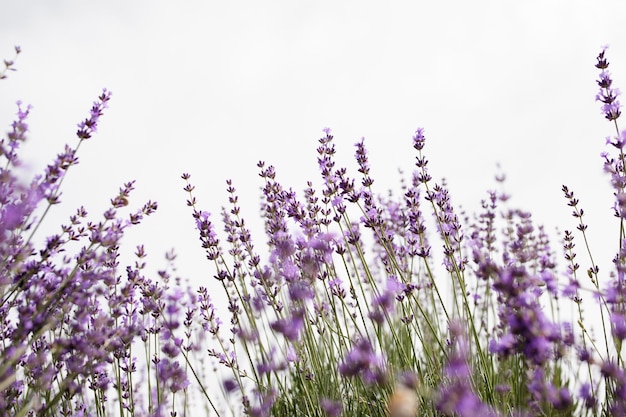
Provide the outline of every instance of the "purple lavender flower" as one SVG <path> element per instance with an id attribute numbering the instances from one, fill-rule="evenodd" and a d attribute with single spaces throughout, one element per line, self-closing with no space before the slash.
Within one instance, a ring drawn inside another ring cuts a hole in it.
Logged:
<path id="1" fill-rule="evenodd" d="M 227 393 L 231 393 L 235 391 L 239 388 L 239 386 L 236 380 L 232 378 L 228 378 L 223 381 L 223 385 L 225 390 Z"/>
<path id="2" fill-rule="evenodd" d="M 447 415 L 457 415 L 463 417 L 496 417 L 497 413 L 483 402 L 476 394 L 472 387 L 471 370 L 468 361 L 468 343 L 465 336 L 462 332 L 462 324 L 454 322 L 450 324 L 452 352 L 448 355 L 449 359 L 445 369 L 445 374 L 448 379 L 438 390 L 436 402 L 436 406 L 439 411 Z"/>
<path id="3" fill-rule="evenodd" d="M 435 185 L 432 190 L 427 191 L 426 200 L 431 202 L 436 208 L 434 214 L 437 221 L 437 228 L 444 241 L 444 265 L 449 272 L 459 272 L 464 270 L 468 260 L 460 254 L 460 249 L 464 236 L 459 219 L 454 212 L 450 199 L 448 191 L 445 186 Z"/>
<path id="4" fill-rule="evenodd" d="M 329 128 L 325 128 L 323 132 L 327 135 L 319 140 L 320 145 L 317 150 L 319 156 L 317 160 L 320 171 L 325 184 L 325 187 L 322 194 L 327 198 L 331 198 L 335 196 L 339 190 L 339 182 L 334 170 L 335 164 L 334 160 L 335 148 L 333 142 L 333 137 Z"/>
<path id="5" fill-rule="evenodd" d="M 499 415 L 481 401 L 471 389 L 467 382 L 463 383 L 458 381 L 447 385 L 440 391 L 439 398 L 437 402 L 437 409 L 441 412 L 447 415 L 465 417 L 495 417 Z"/>
<path id="6" fill-rule="evenodd" d="M 277 396 L 277 392 L 273 389 L 271 389 L 263 393 L 258 393 L 259 401 L 259 405 L 250 407 L 248 412 L 251 417 L 269 417 L 271 408 L 275 401 Z"/>
<path id="7" fill-rule="evenodd" d="M 539 368 L 535 370 L 529 385 L 528 386 L 529 390 L 533 397 L 534 402 L 533 406 L 539 411 L 541 404 L 549 404 L 556 410 L 569 410 L 571 413 L 573 406 L 573 400 L 569 391 L 566 387 L 555 387 L 546 377 L 543 370 Z"/>
<path id="8" fill-rule="evenodd" d="M 296 309 L 290 318 L 282 318 L 277 320 L 271 324 L 271 328 L 277 332 L 281 334 L 288 340 L 293 342 L 299 339 L 304 323 L 304 314 L 305 314 L 303 309 Z"/>
<path id="9" fill-rule="evenodd" d="M 268 355 L 268 359 L 258 362 L 256 366 L 258 374 L 262 376 L 286 369 L 287 365 L 285 361 L 276 359 L 276 348 L 272 347 Z"/>
<path id="10" fill-rule="evenodd" d="M 21 47 L 19 46 L 15 46 L 14 49 L 15 53 L 15 57 L 11 60 L 6 59 L 3 61 L 4 65 L 4 70 L 3 68 L 0 72 L 0 79 L 4 79 L 7 78 L 7 72 L 10 71 L 17 71 L 14 67 L 14 62 L 15 60 L 21 52 Z"/>
<path id="11" fill-rule="evenodd" d="M 428 172 L 427 168 L 428 160 L 423 156 L 421 152 L 425 145 L 426 140 L 424 134 L 424 128 L 418 128 L 413 138 L 413 148 L 418 151 L 418 156 L 416 156 L 416 166 L 418 169 L 415 178 L 416 183 L 428 183 L 432 178 Z"/>
<path id="12" fill-rule="evenodd" d="M 595 411 L 598 403 L 597 399 L 593 393 L 591 387 L 589 383 L 586 382 L 580 385 L 579 391 L 579 395 L 584 401 L 585 408 L 586 408 L 592 411 Z"/>
<path id="13" fill-rule="evenodd" d="M 176 361 L 172 361 L 166 358 L 159 360 L 157 367 L 158 378 L 167 389 L 173 393 L 183 390 L 188 387 L 189 381 L 186 375 L 184 368 L 180 366 L 180 363 Z"/>
<path id="14" fill-rule="evenodd" d="M 550 359 L 553 352 L 553 344 L 560 341 L 561 333 L 556 325 L 547 318 L 532 292 L 534 288 L 527 285 L 533 281 L 526 275 L 525 270 L 518 268 L 509 268 L 500 272 L 493 287 L 503 295 L 503 303 L 499 314 L 503 323 L 511 334 L 502 334 L 498 342 L 492 340 L 490 344 L 490 352 L 505 356 L 509 356 L 513 351 L 523 353 L 529 360 L 538 365 L 542 365 Z"/>
<path id="15" fill-rule="evenodd" d="M 340 364 L 338 369 L 340 374 L 345 377 L 354 377 L 359 376 L 365 382 L 369 384 L 382 384 L 385 380 L 385 373 L 384 360 L 382 356 L 375 353 L 371 344 L 367 339 L 359 339 L 354 343 L 352 348 L 345 357 L 344 361 Z"/>
<path id="16" fill-rule="evenodd" d="M 610 316 L 611 327 L 613 336 L 618 339 L 622 340 L 626 339 L 626 317 L 622 314 L 614 312 Z"/>
<path id="17" fill-rule="evenodd" d="M 375 296 L 371 302 L 372 310 L 368 316 L 376 323 L 381 324 L 393 313 L 394 304 L 397 299 L 403 292 L 406 286 L 397 280 L 396 276 L 390 276 L 388 280 L 385 288 L 382 293 Z"/>
<path id="18" fill-rule="evenodd" d="M 320 406 L 327 417 L 337 417 L 341 416 L 342 412 L 342 405 L 340 401 L 336 401 L 326 398 L 322 398 L 320 401 Z"/>
<path id="19" fill-rule="evenodd" d="M 404 199 L 407 211 L 407 232 L 408 254 L 410 256 L 418 256 L 426 259 L 430 253 L 430 246 L 426 234 L 426 229 L 423 216 L 421 211 L 419 199 L 420 199 L 420 191 L 414 184 L 405 194 Z"/>
<path id="20" fill-rule="evenodd" d="M 617 98 L 620 94 L 619 90 L 612 87 L 612 80 L 610 74 L 607 69 L 609 65 L 608 61 L 605 57 L 605 53 L 608 47 L 604 47 L 597 57 L 597 61 L 596 68 L 601 69 L 597 83 L 600 88 L 600 90 L 596 96 L 596 100 L 603 102 L 602 111 L 607 119 L 610 121 L 616 120 L 621 114 L 621 106 Z"/>
<path id="21" fill-rule="evenodd" d="M 81 139 L 90 139 L 97 130 L 99 119 L 103 112 L 108 106 L 108 102 L 111 96 L 111 92 L 106 89 L 103 89 L 102 94 L 98 98 L 98 100 L 94 102 L 90 110 L 90 116 L 78 124 L 77 136 Z"/>

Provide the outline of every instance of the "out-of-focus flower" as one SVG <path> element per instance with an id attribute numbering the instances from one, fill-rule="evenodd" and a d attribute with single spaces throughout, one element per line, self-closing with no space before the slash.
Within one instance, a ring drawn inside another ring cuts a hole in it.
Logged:
<path id="1" fill-rule="evenodd" d="M 388 417 L 416 417 L 419 410 L 419 400 L 416 389 L 417 389 L 417 380 L 414 374 L 410 373 L 405 373 L 400 376 L 388 401 Z"/>
<path id="2" fill-rule="evenodd" d="M 379 355 L 374 352 L 372 345 L 367 339 L 360 339 L 354 343 L 352 348 L 345 357 L 344 361 L 340 364 L 338 369 L 340 374 L 345 377 L 351 377 L 360 376 L 364 382 L 371 384 L 382 383 L 385 379 L 384 359 Z"/>

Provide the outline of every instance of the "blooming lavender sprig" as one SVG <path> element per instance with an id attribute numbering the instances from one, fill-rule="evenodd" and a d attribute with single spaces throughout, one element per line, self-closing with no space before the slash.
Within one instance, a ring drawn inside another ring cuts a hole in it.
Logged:
<path id="1" fill-rule="evenodd" d="M 468 342 L 462 330 L 464 326 L 460 323 L 456 322 L 451 322 L 450 327 L 451 338 L 450 343 L 452 352 L 449 356 L 449 361 L 444 370 L 448 380 L 439 387 L 436 402 L 437 409 L 445 415 L 457 415 L 463 417 L 478 417 L 482 416 L 495 417 L 498 415 L 493 409 L 483 402 L 479 396 L 475 393 L 472 384 L 472 370 L 469 363 L 469 351 Z"/>
<path id="2" fill-rule="evenodd" d="M 22 106 L 22 102 L 18 100 L 17 105 L 18 106 L 17 119 L 11 123 L 11 131 L 7 134 L 8 144 L 3 138 L 0 142 L 0 154 L 7 159 L 7 166 L 4 168 L 7 169 L 9 165 L 17 166 L 19 164 L 19 160 L 17 157 L 17 152 L 21 142 L 25 142 L 28 129 L 27 118 L 32 107 L 28 104 L 24 109 Z"/>
<path id="3" fill-rule="evenodd" d="M 620 91 L 612 86 L 613 81 L 609 72 L 607 69 L 609 67 L 609 63 L 605 56 L 607 47 L 604 47 L 597 57 L 596 69 L 597 68 L 601 70 L 597 83 L 600 88 L 600 90 L 596 96 L 596 100 L 602 102 L 602 110 L 607 120 L 614 121 L 620 117 L 621 113 L 621 105 L 617 98 L 620 94 Z"/>
<path id="4" fill-rule="evenodd" d="M 18 56 L 21 52 L 21 47 L 19 46 L 15 46 L 14 48 L 15 54 L 13 59 L 9 60 L 6 59 L 2 62 L 4 63 L 4 67 L 0 72 L 0 79 L 4 79 L 7 78 L 7 72 L 10 71 L 16 71 L 16 68 L 14 68 L 15 62 Z"/>
<path id="5" fill-rule="evenodd" d="M 613 81 L 608 71 L 609 63 L 605 56 L 606 48 L 605 46 L 597 57 L 596 68 L 601 70 L 598 82 L 600 90 L 596 98 L 604 103 L 603 108 L 606 114 L 606 118 L 614 122 L 616 130 L 616 136 L 607 138 L 607 144 L 616 150 L 616 154 L 612 155 L 607 151 L 602 154 L 605 172 L 610 173 L 615 199 L 613 209 L 615 216 L 620 219 L 619 248 L 613 260 L 615 270 L 610 281 L 604 290 L 604 295 L 600 297 L 600 301 L 608 304 L 612 341 L 619 361 L 622 362 L 622 344 L 626 336 L 625 326 L 626 320 L 626 283 L 625 279 L 626 269 L 626 230 L 625 226 L 626 212 L 626 157 L 624 153 L 624 147 L 626 143 L 626 131 L 620 131 L 616 120 L 621 114 L 621 107 L 617 97 L 621 93 L 612 86 Z M 608 350 L 608 342 L 605 332 L 605 341 Z"/>
<path id="6" fill-rule="evenodd" d="M 370 170 L 367 152 L 364 142 L 364 138 L 355 144 L 356 149 L 355 158 L 359 166 L 358 172 L 362 174 L 361 183 L 362 187 L 359 193 L 360 198 L 363 202 L 363 217 L 361 221 L 366 228 L 370 228 L 374 230 L 375 236 L 380 239 L 385 237 L 380 235 L 382 231 L 383 221 L 381 217 L 382 212 L 375 202 L 374 196 L 371 190 L 374 181 L 369 174 Z"/>
<path id="7" fill-rule="evenodd" d="M 452 205 L 450 201 L 449 193 L 445 185 L 435 185 L 432 190 L 427 191 L 426 200 L 430 202 L 437 207 L 435 214 L 439 231 L 444 241 L 444 265 L 449 272 L 453 272 L 460 273 L 464 270 L 468 260 L 462 255 L 461 248 L 461 243 L 464 238 L 459 219 L 455 213 Z"/>
<path id="8" fill-rule="evenodd" d="M 110 100 L 111 94 L 107 89 L 103 89 L 102 94 L 98 98 L 98 100 L 94 102 L 90 110 L 90 116 L 78 124 L 77 137 L 80 139 L 87 139 L 91 138 L 93 134 L 97 132 L 98 123 L 100 116 L 102 116 L 103 112 L 108 106 L 108 101 Z"/>
<path id="9" fill-rule="evenodd" d="M 344 361 L 339 365 L 338 370 L 341 375 L 345 377 L 359 377 L 365 382 L 369 384 L 382 383 L 385 377 L 385 371 L 384 366 L 385 360 L 383 356 L 375 352 L 370 342 L 365 339 L 360 339 L 355 342 L 351 351 L 346 356 Z"/>
<path id="10" fill-rule="evenodd" d="M 430 254 L 431 248 L 429 243 L 421 207 L 420 202 L 420 190 L 413 183 L 405 194 L 405 204 L 407 208 L 407 235 L 408 253 L 409 257 L 416 256 L 423 258 L 428 258 Z"/>
<path id="11" fill-rule="evenodd" d="M 620 94 L 620 91 L 612 86 L 613 81 L 608 71 L 609 63 L 605 55 L 607 47 L 604 47 L 597 57 L 596 68 L 600 69 L 599 79 L 596 81 L 600 89 L 595 99 L 603 103 L 602 109 L 606 118 L 614 124 L 616 132 L 615 137 L 607 137 L 606 143 L 618 150 L 618 155 L 613 156 L 608 152 L 603 152 L 602 156 L 604 160 L 604 170 L 611 175 L 611 183 L 615 192 L 615 197 L 614 210 L 616 217 L 620 218 L 621 223 L 620 232 L 620 250 L 626 237 L 624 222 L 626 218 L 626 157 L 624 153 L 624 147 L 626 143 L 626 132 L 620 131 L 617 120 L 621 114 L 621 105 L 617 98 Z M 625 263 L 621 259 L 619 263 Z"/>

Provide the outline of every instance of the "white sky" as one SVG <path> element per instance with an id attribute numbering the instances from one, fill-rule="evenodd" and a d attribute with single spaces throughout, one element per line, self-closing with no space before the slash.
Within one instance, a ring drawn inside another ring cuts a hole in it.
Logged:
<path id="1" fill-rule="evenodd" d="M 591 237 L 597 242 L 618 237 L 616 228 L 611 228 L 611 197 L 599 154 L 605 149 L 604 136 L 614 133 L 595 102 L 597 70 L 593 66 L 601 46 L 608 43 L 611 68 L 616 84 L 626 90 L 626 3 L 619 1 L 314 1 L 97 1 L 0 0 L 0 58 L 12 58 L 14 44 L 24 49 L 16 65 L 19 70 L 0 83 L 0 127 L 7 132 L 18 98 L 32 105 L 30 142 L 26 148 L 34 169 L 44 167 L 67 142 L 75 144 L 76 123 L 83 119 L 103 86 L 114 91 L 110 106 L 101 121 L 99 134 L 80 149 L 81 164 L 73 169 L 65 184 L 64 205 L 55 208 L 51 220 L 57 225 L 81 203 L 96 217 L 125 180 L 136 179 L 135 207 L 150 199 L 159 201 L 159 211 L 129 236 L 129 241 L 144 239 L 154 268 L 162 266 L 162 252 L 174 246 L 179 254 L 178 268 L 184 277 L 202 279 L 208 272 L 185 200 L 181 172 L 191 173 L 201 207 L 216 213 L 226 201 L 224 180 L 231 177 L 239 190 L 245 218 L 255 225 L 260 181 L 255 163 L 261 159 L 275 165 L 284 184 L 301 191 L 307 179 L 318 180 L 315 148 L 325 126 L 333 129 L 340 159 L 352 168 L 353 144 L 364 136 L 371 155 L 372 175 L 380 192 L 398 185 L 397 168 L 411 169 L 414 159 L 410 140 L 417 126 L 426 128 L 429 169 L 435 179 L 448 178 L 453 202 L 473 209 L 492 185 L 498 161 L 508 175 L 508 191 L 514 195 L 513 204 L 530 210 L 549 227 L 575 228 L 560 189 L 564 182 L 576 192 L 589 216 Z M 599 256 L 606 266 L 613 252 Z M 257 234 L 258 245 L 266 240 Z"/>

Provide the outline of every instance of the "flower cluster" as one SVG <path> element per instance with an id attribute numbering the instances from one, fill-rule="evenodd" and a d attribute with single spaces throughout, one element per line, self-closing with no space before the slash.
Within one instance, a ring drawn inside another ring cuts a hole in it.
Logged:
<path id="1" fill-rule="evenodd" d="M 124 183 L 99 219 L 94 219 L 80 206 L 56 234 L 43 238 L 37 233 L 50 208 L 60 203 L 61 187 L 83 141 L 93 138 L 112 95 L 105 88 L 77 128 L 78 145 L 66 147 L 43 173 L 28 182 L 18 173 L 20 146 L 27 138 L 30 107 L 18 103 L 16 117 L 0 146 L 0 157 L 7 159 L 0 171 L 0 415 L 85 416 L 179 416 L 203 408 L 211 415 L 286 416 L 340 416 L 363 415 L 399 417 L 428 416 L 621 416 L 626 414 L 626 378 L 622 348 L 626 335 L 626 157 L 623 152 L 626 134 L 617 128 L 621 110 L 604 48 L 597 58 L 599 99 L 603 114 L 616 128 L 616 135 L 606 140 L 610 150 L 602 155 L 615 197 L 613 213 L 620 223 L 618 248 L 608 273 L 595 262 L 586 234 L 589 228 L 582 205 L 568 185 L 561 188 L 574 217 L 576 232 L 565 230 L 560 249 L 553 246 L 547 229 L 535 223 L 531 213 L 508 206 L 508 195 L 490 189 L 474 217 L 457 210 L 445 181 L 434 180 L 428 168 L 425 131 L 418 128 L 412 138 L 416 166 L 397 189 L 382 194 L 375 188 L 365 138 L 355 143 L 356 174 L 336 164 L 333 132 L 326 127 L 316 152 L 320 181 L 307 181 L 302 193 L 282 184 L 275 167 L 259 161 L 264 242 L 261 249 L 243 215 L 234 181 L 226 180 L 227 203 L 217 218 L 199 207 L 189 173 L 182 175 L 188 205 L 212 279 L 195 289 L 176 276 L 175 252 L 165 253 L 166 267 L 151 273 L 143 245 L 136 247 L 132 265 L 120 266 L 123 234 L 158 208 L 152 201 L 133 211 L 128 208 L 135 182 Z M 588 309 L 597 308 L 599 326 L 590 326 Z M 586 260 L 579 259 L 576 247 L 584 247 Z M 14 61 L 6 61 L 2 79 Z"/>
<path id="2" fill-rule="evenodd" d="M 78 163 L 77 152 L 82 141 L 93 136 L 111 96 L 110 91 L 104 90 L 94 103 L 87 118 L 78 125 L 78 144 L 64 149 L 42 174 L 26 183 L 20 170 L 19 145 L 28 139 L 28 118 L 32 107 L 17 103 L 17 115 L 5 139 L 0 140 L 0 156 L 7 160 L 0 170 L 0 346 L 0 415 L 93 415 L 111 411 L 114 399 L 121 414 L 154 415 L 164 402 L 165 395 L 184 390 L 189 384 L 186 371 L 177 357 L 190 346 L 191 310 L 186 342 L 177 335 L 181 313 L 178 309 L 180 299 L 167 287 L 160 289 L 142 274 L 144 253 L 142 247 L 137 250 L 137 264 L 124 270 L 119 267 L 121 240 L 127 228 L 138 224 L 157 209 L 157 204 L 150 201 L 135 211 L 128 211 L 129 199 L 135 182 L 124 183 L 99 220 L 91 219 L 86 208 L 80 207 L 56 233 L 42 239 L 37 232 L 52 206 L 60 203 L 61 185 L 70 167 Z M 150 354 L 157 387 L 143 412 L 140 399 L 132 397 L 137 387 L 133 379 L 138 370 L 133 347 L 150 333 L 163 333 L 158 345 L 163 349 Z M 13 61 L 5 61 L 6 69 L 12 69 Z"/>

